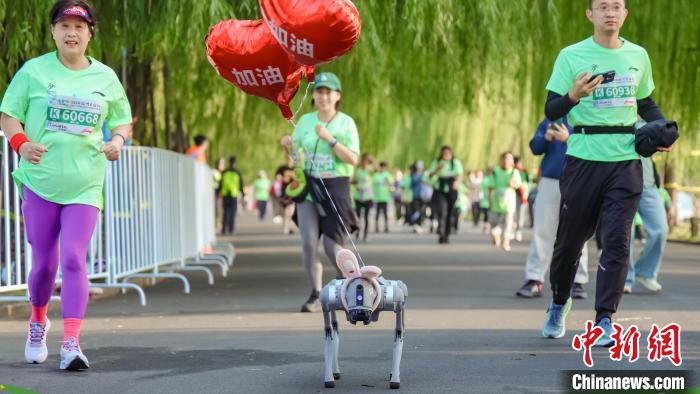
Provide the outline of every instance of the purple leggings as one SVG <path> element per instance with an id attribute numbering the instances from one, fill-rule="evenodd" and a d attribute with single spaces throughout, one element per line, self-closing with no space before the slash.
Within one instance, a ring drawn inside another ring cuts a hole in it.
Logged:
<path id="1" fill-rule="evenodd" d="M 32 248 L 32 263 L 28 285 L 32 306 L 39 307 L 48 305 L 54 286 L 60 257 L 62 273 L 61 302 L 63 318 L 76 318 L 83 319 L 88 301 L 88 281 L 86 273 L 86 258 L 88 246 L 94 230 L 99 210 L 93 206 L 79 204 L 63 205 L 47 201 L 38 196 L 24 186 L 24 199 L 22 207 L 28 241 Z"/>

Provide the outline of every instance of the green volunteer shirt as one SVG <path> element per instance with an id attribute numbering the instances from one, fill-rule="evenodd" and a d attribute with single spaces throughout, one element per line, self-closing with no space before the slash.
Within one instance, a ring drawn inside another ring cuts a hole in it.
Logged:
<path id="1" fill-rule="evenodd" d="M 257 178 L 254 183 L 255 195 L 256 201 L 269 201 L 269 193 L 271 186 L 271 182 L 268 178 L 263 179 L 261 178 Z"/>
<path id="2" fill-rule="evenodd" d="M 515 169 L 505 170 L 499 167 L 495 167 L 491 176 L 489 187 L 494 190 L 493 205 L 490 209 L 497 213 L 502 213 L 513 212 L 516 207 L 516 191 L 511 185 L 511 180 L 516 180 L 516 184 L 520 180 L 519 171 Z"/>
<path id="3" fill-rule="evenodd" d="M 378 173 L 373 174 L 372 179 L 372 185 L 374 193 L 374 201 L 380 203 L 388 203 L 391 199 L 391 186 L 392 180 L 391 176 L 388 171 L 376 172 Z"/>
<path id="4" fill-rule="evenodd" d="M 460 212 L 464 212 L 466 208 L 467 204 L 466 192 L 467 194 L 468 190 L 465 184 L 464 183 L 460 183 L 458 187 L 458 197 L 455 203 L 455 208 L 457 208 Z"/>
<path id="5" fill-rule="evenodd" d="M 461 161 L 458 159 L 451 160 L 439 160 L 441 161 L 434 160 L 431 164 L 430 169 L 427 171 L 439 178 L 457 177 L 463 174 L 463 169 Z M 436 172 L 436 170 L 439 165 L 442 165 L 442 168 Z"/>
<path id="6" fill-rule="evenodd" d="M 480 189 L 484 197 L 480 198 L 479 204 L 480 208 L 488 209 L 490 206 L 490 202 L 488 196 L 489 190 L 491 186 L 492 182 L 491 174 L 484 176 L 480 185 Z"/>
<path id="7" fill-rule="evenodd" d="M 630 126 L 635 124 L 637 117 L 637 100 L 649 97 L 654 89 L 650 59 L 645 49 L 622 38 L 623 44 L 620 48 L 611 49 L 600 46 L 591 37 L 580 42 L 565 48 L 559 53 L 546 89 L 561 95 L 566 95 L 571 88 L 576 77 L 585 71 L 594 74 L 614 70 L 616 74 L 613 82 L 601 85 L 589 97 L 585 97 L 568 113 L 568 121 L 573 126 Z M 635 151 L 633 134 L 598 134 L 594 135 L 572 134 L 567 143 L 567 155 L 587 160 L 611 162 L 639 159 L 639 155 Z"/>
<path id="8" fill-rule="evenodd" d="M 369 201 L 373 199 L 372 178 L 370 171 L 364 169 L 359 167 L 355 169 L 354 177 L 356 193 L 355 198 L 360 201 Z"/>
<path id="9" fill-rule="evenodd" d="M 101 209 L 103 205 L 103 188 L 106 158 L 100 151 L 103 139 L 102 126 L 105 121 L 108 131 L 132 122 L 130 105 L 122 86 L 113 70 L 91 57 L 88 68 L 77 71 L 66 68 L 58 59 L 56 52 L 51 52 L 26 62 L 13 78 L 4 95 L 0 111 L 20 121 L 29 140 L 46 146 L 48 149 L 37 166 L 21 159 L 18 167 L 12 174 L 21 194 L 23 185 L 45 200 L 60 204 L 82 204 L 94 206 Z"/>
<path id="10" fill-rule="evenodd" d="M 304 169 L 310 172 L 313 177 L 321 178 L 348 177 L 353 176 L 353 166 L 342 161 L 333 151 L 327 142 L 319 139 L 315 130 L 317 125 L 324 125 L 335 139 L 340 143 L 358 155 L 360 151 L 359 138 L 356 125 L 353 119 L 340 111 L 328 125 L 318 119 L 318 111 L 301 116 L 292 135 L 294 152 L 303 149 L 304 159 Z"/>

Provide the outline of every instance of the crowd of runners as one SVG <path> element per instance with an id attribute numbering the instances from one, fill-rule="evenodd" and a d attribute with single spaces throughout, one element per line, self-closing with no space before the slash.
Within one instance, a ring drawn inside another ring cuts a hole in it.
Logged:
<path id="1" fill-rule="evenodd" d="M 321 245 L 330 262 L 349 241 L 371 242 L 373 233 L 417 233 L 409 236 L 433 236 L 439 244 L 455 243 L 454 234 L 467 225 L 485 234 L 484 239 L 507 253 L 515 242 L 522 242 L 525 227 L 535 227 L 525 267 L 525 284 L 515 292 L 520 297 L 542 296 L 547 270 L 553 294 L 541 335 L 560 339 L 565 333 L 565 319 L 574 298 L 587 298 L 588 265 L 598 264 L 595 294 L 596 323 L 605 332 L 596 345 L 609 347 L 613 330 L 611 322 L 623 293 L 632 292 L 635 282 L 654 292 L 662 290 L 657 278 L 667 233 L 665 195 L 649 155 L 672 149 L 673 122 L 667 122 L 651 96 L 655 88 L 648 52 L 618 35 L 627 14 L 624 0 L 590 0 L 586 14 L 594 27 L 594 35 L 561 50 L 546 88 L 546 118 L 535 128 L 530 144 L 531 154 L 544 156 L 538 169 L 528 171 L 516 153 L 503 151 L 489 168 L 466 169 L 449 144 L 438 148 L 432 158 L 420 158 L 405 169 L 362 151 L 355 119 L 340 110 L 343 89 L 340 78 L 331 72 L 318 72 L 313 87 L 313 111 L 299 117 L 292 132 L 280 139 L 288 160 L 270 177 L 262 169 L 247 188 L 235 157 L 219 163 L 216 181 L 221 213 L 221 234 L 234 234 L 238 203 L 246 198 L 264 221 L 271 203 L 272 219 L 287 234 L 298 231 L 301 239 L 301 258 L 311 292 L 300 311 L 318 312 L 323 268 L 317 249 Z M 128 100 L 113 70 L 85 54 L 95 26 L 92 7 L 85 1 L 60 0 L 50 12 L 51 30 L 57 50 L 27 61 L 12 80 L 1 103 L 2 129 L 22 159 L 13 176 L 22 194 L 28 241 L 34 250 L 29 285 L 32 308 L 25 354 L 27 362 L 41 363 L 47 358 L 46 337 L 50 325 L 45 313 L 60 261 L 63 273 L 62 300 L 64 339 L 60 348 L 62 369 L 86 369 L 89 363 L 80 348 L 79 336 L 88 294 L 84 257 L 102 202 L 105 159 L 116 160 L 124 143 L 130 138 L 132 120 Z M 646 231 L 646 240 L 638 260 L 633 258 L 634 224 L 637 213 Z M 188 155 L 205 163 L 206 138 L 197 138 Z M 595 257 L 587 255 L 587 242 L 596 238 L 599 252 Z M 102 124 L 112 135 L 104 139 Z"/>

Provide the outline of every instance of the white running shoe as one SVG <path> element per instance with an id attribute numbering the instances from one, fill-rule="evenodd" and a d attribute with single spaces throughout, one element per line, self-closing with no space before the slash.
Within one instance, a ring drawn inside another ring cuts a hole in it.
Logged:
<path id="1" fill-rule="evenodd" d="M 636 277 L 637 282 L 649 290 L 653 292 L 660 292 L 662 289 L 662 287 L 655 278 Z"/>
<path id="2" fill-rule="evenodd" d="M 75 338 L 71 336 L 68 340 L 64 341 L 60 348 L 60 357 L 61 355 L 60 369 L 72 371 L 76 371 L 89 368 L 89 363 L 87 357 L 82 352 Z"/>
<path id="3" fill-rule="evenodd" d="M 519 230 L 515 232 L 515 240 L 518 242 L 522 242 L 523 237 L 522 236 L 522 232 Z"/>
<path id="4" fill-rule="evenodd" d="M 48 350 L 46 344 L 47 335 L 50 328 L 50 322 L 48 318 L 46 318 L 46 324 L 36 323 L 29 323 L 29 328 L 28 335 L 25 347 L 25 359 L 27 363 L 37 363 L 35 364 L 43 363 L 46 359 L 48 355 Z"/>
<path id="5" fill-rule="evenodd" d="M 506 239 L 506 240 L 503 241 L 501 246 L 504 251 L 509 252 L 511 251 L 510 242 L 510 241 Z"/>
<path id="6" fill-rule="evenodd" d="M 501 233 L 493 229 L 490 231 L 492 240 L 492 244 L 497 247 L 501 245 L 502 241 L 501 237 Z"/>

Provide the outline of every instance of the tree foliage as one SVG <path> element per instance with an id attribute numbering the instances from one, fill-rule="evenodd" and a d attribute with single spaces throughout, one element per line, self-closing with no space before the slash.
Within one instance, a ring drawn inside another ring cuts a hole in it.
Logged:
<path id="1" fill-rule="evenodd" d="M 536 125 L 543 116 L 545 86 L 559 50 L 592 34 L 592 27 L 585 17 L 586 0 L 355 0 L 364 24 L 360 41 L 351 53 L 319 69 L 337 72 L 344 84 L 343 111 L 354 117 L 359 126 L 362 149 L 401 168 L 417 158 L 426 160 L 436 155 L 440 145 L 450 144 L 469 169 L 494 164 L 499 152 L 510 149 L 523 155 L 531 168 L 537 165 L 526 147 Z M 136 132 L 138 143 L 184 150 L 193 134 L 205 134 L 212 140 L 210 157 L 238 154 L 242 169 L 251 176 L 259 167 L 269 169 L 283 160 L 278 138 L 292 130 L 272 103 L 245 95 L 216 74 L 205 57 L 204 38 L 210 27 L 224 18 L 253 19 L 261 18 L 256 0 L 94 0 L 99 22 L 89 53 L 122 74 L 122 48 L 126 48 L 126 87 L 135 113 L 140 119 Z M 668 117 L 680 121 L 682 138 L 673 154 L 656 156 L 674 165 L 692 183 L 700 179 L 700 158 L 688 154 L 700 148 L 700 8 L 696 0 L 628 0 L 629 13 L 622 36 L 646 48 L 651 56 L 656 88 L 653 96 Z M 23 62 L 54 48 L 47 15 L 53 0 L 0 0 L 0 93 Z M 304 85 L 293 104 L 295 109 L 303 95 Z M 303 111 L 312 110 L 306 102 Z"/>

